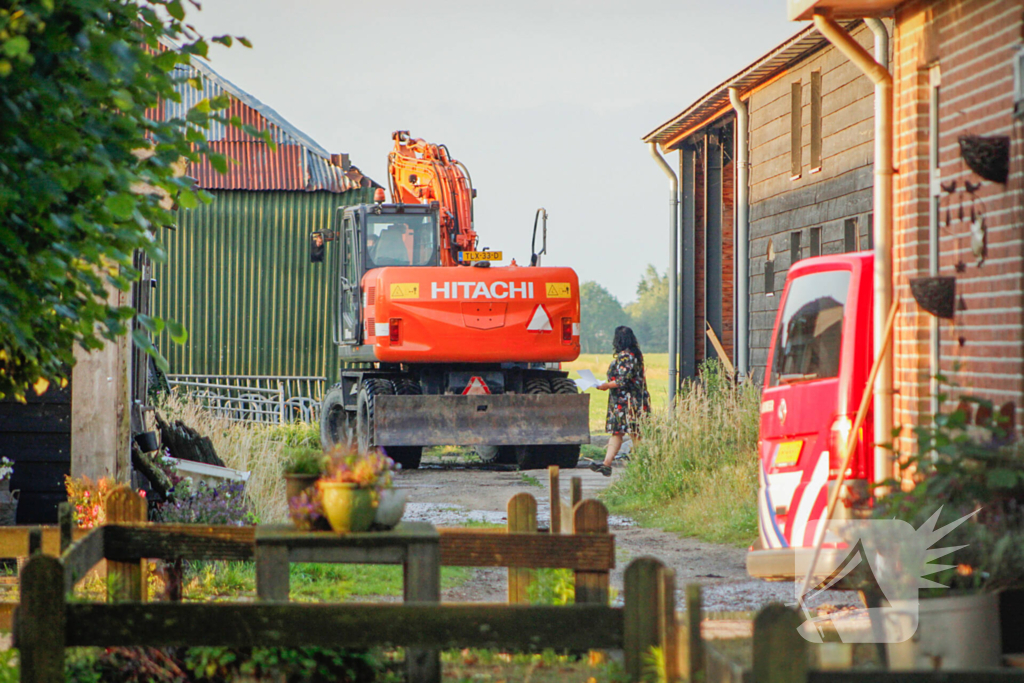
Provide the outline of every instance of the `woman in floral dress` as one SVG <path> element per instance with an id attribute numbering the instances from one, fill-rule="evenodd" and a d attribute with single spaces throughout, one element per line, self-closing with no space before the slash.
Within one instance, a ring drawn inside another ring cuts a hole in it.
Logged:
<path id="1" fill-rule="evenodd" d="M 608 381 L 598 385 L 597 389 L 610 391 L 605 429 L 610 435 L 605 458 L 603 464 L 591 463 L 591 469 L 607 476 L 611 476 L 611 465 L 623 442 L 624 436 L 628 432 L 635 444 L 639 439 L 639 424 L 642 417 L 650 411 L 650 399 L 646 382 L 643 356 L 633 331 L 628 326 L 619 326 L 615 331 L 613 341 L 614 357 L 608 369 Z"/>

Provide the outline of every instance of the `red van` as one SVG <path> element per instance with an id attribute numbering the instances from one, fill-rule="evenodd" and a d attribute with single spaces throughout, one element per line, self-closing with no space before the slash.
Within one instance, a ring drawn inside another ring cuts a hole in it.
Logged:
<path id="1" fill-rule="evenodd" d="M 759 541 L 748 552 L 747 566 L 750 576 L 769 578 L 793 578 L 796 553 L 812 552 L 817 523 L 824 516 L 829 491 L 838 474 L 841 446 L 848 437 L 872 364 L 873 252 L 860 252 L 803 259 L 791 267 L 778 310 L 767 361 L 760 413 L 759 456 Z M 873 476 L 872 419 L 870 411 L 860 434 L 834 517 L 840 519 L 851 514 L 851 505 L 868 497 Z"/>

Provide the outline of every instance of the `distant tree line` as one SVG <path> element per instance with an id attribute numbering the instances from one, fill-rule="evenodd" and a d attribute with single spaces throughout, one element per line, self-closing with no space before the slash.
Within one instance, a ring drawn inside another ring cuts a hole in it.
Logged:
<path id="1" fill-rule="evenodd" d="M 653 265 L 648 265 L 637 286 L 637 300 L 624 306 L 606 288 L 595 282 L 586 282 L 581 285 L 581 347 L 583 353 L 607 353 L 612 351 L 612 338 L 615 328 L 620 325 L 629 325 L 634 331 L 644 352 L 667 352 L 668 318 L 668 276 L 659 274 Z"/>

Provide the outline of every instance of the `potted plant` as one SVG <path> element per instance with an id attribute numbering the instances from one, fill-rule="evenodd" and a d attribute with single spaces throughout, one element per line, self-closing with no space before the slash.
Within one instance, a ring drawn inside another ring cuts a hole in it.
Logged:
<path id="1" fill-rule="evenodd" d="M 917 633 L 908 641 L 889 645 L 890 665 L 896 668 L 970 668 L 1000 665 L 999 592 L 1024 588 L 1024 463 L 1017 448 L 1006 441 L 1005 420 L 988 401 L 965 397 L 954 412 L 935 416 L 934 424 L 916 428 L 917 447 L 914 455 L 900 459 L 901 479 L 884 482 L 892 493 L 878 498 L 872 516 L 878 519 L 902 519 L 918 530 L 926 523 L 946 532 L 933 546 L 955 550 L 933 561 L 942 568 L 925 577 L 948 588 L 924 588 L 919 593 Z M 971 412 L 977 416 L 971 425 Z"/>
<path id="2" fill-rule="evenodd" d="M 283 474 L 286 481 L 286 497 L 289 502 L 304 492 L 311 490 L 322 473 L 322 464 L 323 456 L 321 452 L 310 448 L 291 448 L 284 451 L 285 459 L 283 465 Z"/>
<path id="3" fill-rule="evenodd" d="M 392 487 L 393 461 L 383 453 L 376 450 L 364 453 L 342 447 L 337 447 L 328 454 L 326 472 L 317 483 L 323 511 L 332 529 L 339 533 L 366 531 L 373 524 L 382 491 Z"/>

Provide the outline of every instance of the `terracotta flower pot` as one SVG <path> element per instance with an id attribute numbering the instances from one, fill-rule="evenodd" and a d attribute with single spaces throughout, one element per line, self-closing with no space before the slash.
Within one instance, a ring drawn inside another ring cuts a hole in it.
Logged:
<path id="1" fill-rule="evenodd" d="M 355 484 L 326 481 L 321 480 L 318 484 L 321 492 L 323 510 L 333 530 L 338 533 L 359 532 L 368 530 L 374 521 L 376 500 L 372 489 L 359 487 Z"/>
<path id="2" fill-rule="evenodd" d="M 320 475 L 298 474 L 285 474 L 286 486 L 286 500 L 290 501 L 306 491 L 310 491 L 314 488 Z"/>

